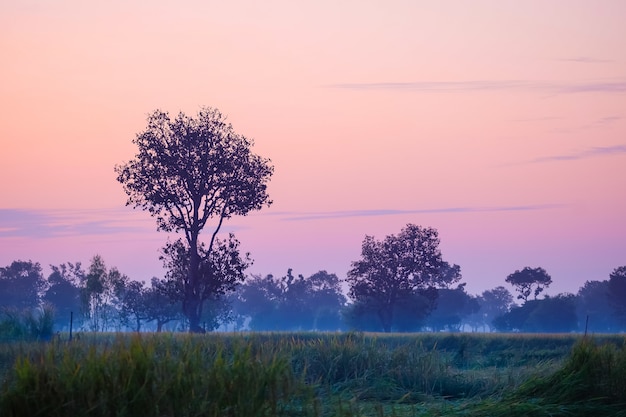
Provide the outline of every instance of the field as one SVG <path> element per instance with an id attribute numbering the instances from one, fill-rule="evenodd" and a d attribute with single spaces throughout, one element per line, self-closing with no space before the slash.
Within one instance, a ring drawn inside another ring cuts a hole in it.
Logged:
<path id="1" fill-rule="evenodd" d="M 0 416 L 423 416 L 626 416 L 626 348 L 624 336 L 600 335 L 587 338 L 580 335 L 446 334 L 276 333 L 202 334 L 80 334 L 70 342 L 61 337 L 48 343 L 0 343 Z"/>

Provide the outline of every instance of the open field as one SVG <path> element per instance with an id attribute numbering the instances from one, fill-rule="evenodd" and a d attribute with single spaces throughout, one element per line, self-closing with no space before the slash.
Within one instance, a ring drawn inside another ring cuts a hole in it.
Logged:
<path id="1" fill-rule="evenodd" d="M 46 343 L 5 343 L 0 345 L 0 416 L 384 416 L 626 416 L 626 338 L 618 335 L 598 335 L 585 339 L 580 335 L 454 334 L 271 333 L 203 334 L 82 334 L 70 343 L 61 339 Z"/>

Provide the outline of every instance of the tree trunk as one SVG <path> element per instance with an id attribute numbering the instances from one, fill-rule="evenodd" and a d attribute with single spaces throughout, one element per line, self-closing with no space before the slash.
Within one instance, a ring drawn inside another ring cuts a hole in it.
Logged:
<path id="1" fill-rule="evenodd" d="M 392 309 L 390 308 L 383 308 L 378 311 L 378 315 L 385 333 L 389 333 L 391 332 L 392 320 L 393 316 Z"/>

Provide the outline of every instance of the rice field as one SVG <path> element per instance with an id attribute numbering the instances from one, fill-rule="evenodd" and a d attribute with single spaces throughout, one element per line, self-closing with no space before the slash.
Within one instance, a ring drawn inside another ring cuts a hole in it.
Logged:
<path id="1" fill-rule="evenodd" d="M 11 416 L 384 416 L 626 416 L 626 349 L 624 336 L 601 334 L 588 339 L 579 335 L 457 334 L 285 333 L 219 333 L 203 335 L 175 334 L 95 334 L 83 333 L 70 342 L 62 335 L 50 342 L 0 343 L 0 416 Z"/>

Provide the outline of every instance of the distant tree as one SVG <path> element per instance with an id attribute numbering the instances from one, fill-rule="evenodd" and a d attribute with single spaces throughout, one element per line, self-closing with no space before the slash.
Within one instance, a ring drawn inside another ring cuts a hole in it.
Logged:
<path id="1" fill-rule="evenodd" d="M 47 288 L 42 298 L 42 301 L 52 307 L 55 313 L 55 327 L 61 329 L 68 329 L 70 324 L 70 319 L 74 320 L 72 325 L 76 328 L 80 327 L 82 306 L 81 303 L 81 292 L 80 283 L 84 280 L 85 272 L 82 268 L 80 262 L 74 263 L 61 264 L 57 266 L 51 265 L 52 272 L 47 279 Z"/>
<path id="2" fill-rule="evenodd" d="M 554 297 L 545 296 L 546 298 L 538 300 L 529 300 L 522 305 L 514 307 L 507 313 L 494 319 L 493 323 L 497 330 L 502 331 L 531 332 L 551 333 L 564 332 L 570 332 L 578 329 L 578 319 L 576 313 L 576 304 L 575 297 L 570 294 L 561 294 Z"/>
<path id="3" fill-rule="evenodd" d="M 534 294 L 534 299 L 536 299 L 539 294 L 552 283 L 550 275 L 541 267 L 535 268 L 526 267 L 521 270 L 517 270 L 506 278 L 506 282 L 514 286 L 519 293 L 517 298 L 526 302 L 531 294 Z"/>
<path id="4" fill-rule="evenodd" d="M 146 289 L 143 282 L 131 280 L 121 280 L 116 283 L 115 292 L 117 300 L 119 321 L 120 319 L 120 325 L 131 329 L 136 332 L 140 332 L 142 323 L 148 319 L 146 300 L 145 301 Z"/>
<path id="5" fill-rule="evenodd" d="M 32 310 L 36 308 L 40 305 L 40 298 L 46 283 L 42 274 L 42 269 L 39 263 L 18 260 L 5 267 L 0 267 L 0 307 L 21 311 L 26 310 Z"/>
<path id="6" fill-rule="evenodd" d="M 218 302 L 219 298 L 233 291 L 245 278 L 244 270 L 252 263 L 248 253 L 241 255 L 239 248 L 240 242 L 230 233 L 228 239 L 215 238 L 211 251 L 202 244 L 198 245 L 196 250 L 190 251 L 186 243 L 179 239 L 173 242 L 169 242 L 163 249 L 163 254 L 161 258 L 167 271 L 165 279 L 168 283 L 162 287 L 168 290 L 168 297 L 175 303 L 179 301 L 183 308 L 183 313 L 188 320 L 192 317 L 199 322 L 192 324 L 194 332 L 204 332 L 206 323 L 214 323 L 214 318 L 223 313 L 214 309 L 218 305 L 226 306 Z M 194 261 L 193 252 L 200 258 L 193 284 L 190 281 L 189 269 Z M 205 302 L 211 302 L 212 306 L 204 312 Z M 210 310 L 216 315 L 212 319 L 206 315 Z"/>
<path id="7" fill-rule="evenodd" d="M 181 279 L 183 302 L 183 312 L 189 321 L 189 331 L 202 333 L 201 320 L 203 304 L 206 300 L 206 263 L 203 258 L 210 258 L 215 246 L 216 237 L 224 221 L 234 215 L 243 215 L 271 204 L 267 191 L 267 184 L 274 170 L 269 161 L 251 152 L 252 140 L 236 133 L 218 109 L 202 108 L 194 119 L 181 112 L 173 121 L 167 112 L 156 111 L 148 117 L 148 127 L 132 141 L 138 146 L 138 153 L 134 159 L 123 165 L 114 167 L 128 197 L 127 204 L 147 210 L 157 219 L 158 230 L 183 233 L 189 260 L 184 272 L 186 277 Z M 214 219 L 209 242 L 205 248 L 201 247 L 200 234 L 208 225 Z M 209 275 L 224 276 L 218 271 Z"/>
<path id="8" fill-rule="evenodd" d="M 478 300 L 480 307 L 478 312 L 481 316 L 481 321 L 492 329 L 494 328 L 493 323 L 494 319 L 507 313 L 514 305 L 513 297 L 508 289 L 502 286 L 499 286 L 493 289 L 484 291 Z"/>
<path id="9" fill-rule="evenodd" d="M 614 310 L 609 300 L 609 280 L 602 281 L 586 281 L 584 285 L 580 288 L 577 294 L 577 312 L 581 330 L 585 330 L 585 325 L 588 332 L 615 332 L 619 330 L 620 326 L 614 314 Z"/>
<path id="10" fill-rule="evenodd" d="M 439 331 L 443 330 L 452 331 L 460 331 L 461 324 L 464 318 L 478 311 L 480 307 L 477 300 L 470 295 L 465 290 L 465 284 L 460 284 L 454 289 L 447 288 L 439 289 L 435 307 L 426 320 L 426 325 L 434 331 Z"/>
<path id="11" fill-rule="evenodd" d="M 115 324 L 115 320 L 118 315 L 117 305 L 118 301 L 116 289 L 129 278 L 122 274 L 114 267 L 109 270 L 101 256 L 95 255 L 92 259 L 86 274 L 81 285 L 81 299 L 83 307 L 82 311 L 85 319 L 90 330 L 95 331 L 102 331 L 111 330 Z"/>
<path id="12" fill-rule="evenodd" d="M 182 317 L 182 312 L 181 301 L 170 298 L 169 294 L 176 293 L 176 290 L 169 289 L 168 286 L 175 284 L 166 280 L 161 280 L 153 276 L 151 282 L 151 286 L 145 290 L 144 297 L 144 305 L 147 322 L 156 322 L 156 331 L 161 332 L 164 325 L 173 321 L 179 321 Z"/>
<path id="13" fill-rule="evenodd" d="M 338 330 L 341 326 L 341 310 L 345 304 L 345 298 L 341 292 L 340 281 L 338 277 L 325 271 L 319 271 L 306 279 L 302 274 L 295 276 L 290 268 L 285 276 L 277 278 L 272 275 L 263 276 L 255 275 L 239 287 L 237 300 L 235 302 L 235 312 L 241 316 L 246 316 L 250 318 L 249 327 L 254 330 Z"/>
<path id="14" fill-rule="evenodd" d="M 623 327 L 626 326 L 626 266 L 621 266 L 614 269 L 609 277 L 608 288 L 608 300 L 613 310 L 614 315 L 619 322 Z"/>
<path id="15" fill-rule="evenodd" d="M 541 300 L 537 300 L 536 308 L 532 311 L 524 325 L 524 331 L 535 332 L 554 333 L 571 332 L 578 329 L 578 317 L 576 313 L 576 300 L 574 295 L 570 294 L 560 294 L 553 297 L 547 296 Z"/>
<path id="16" fill-rule="evenodd" d="M 366 236 L 362 244 L 361 259 L 352 263 L 347 279 L 350 297 L 357 305 L 366 306 L 368 311 L 375 311 L 384 332 L 391 332 L 394 320 L 394 310 L 400 305 L 406 305 L 417 293 L 436 298 L 436 291 L 430 290 L 443 284 L 442 272 L 444 265 L 439 247 L 439 238 L 436 229 L 409 224 L 397 235 L 389 235 L 382 241 L 377 240 L 372 236 Z"/>

